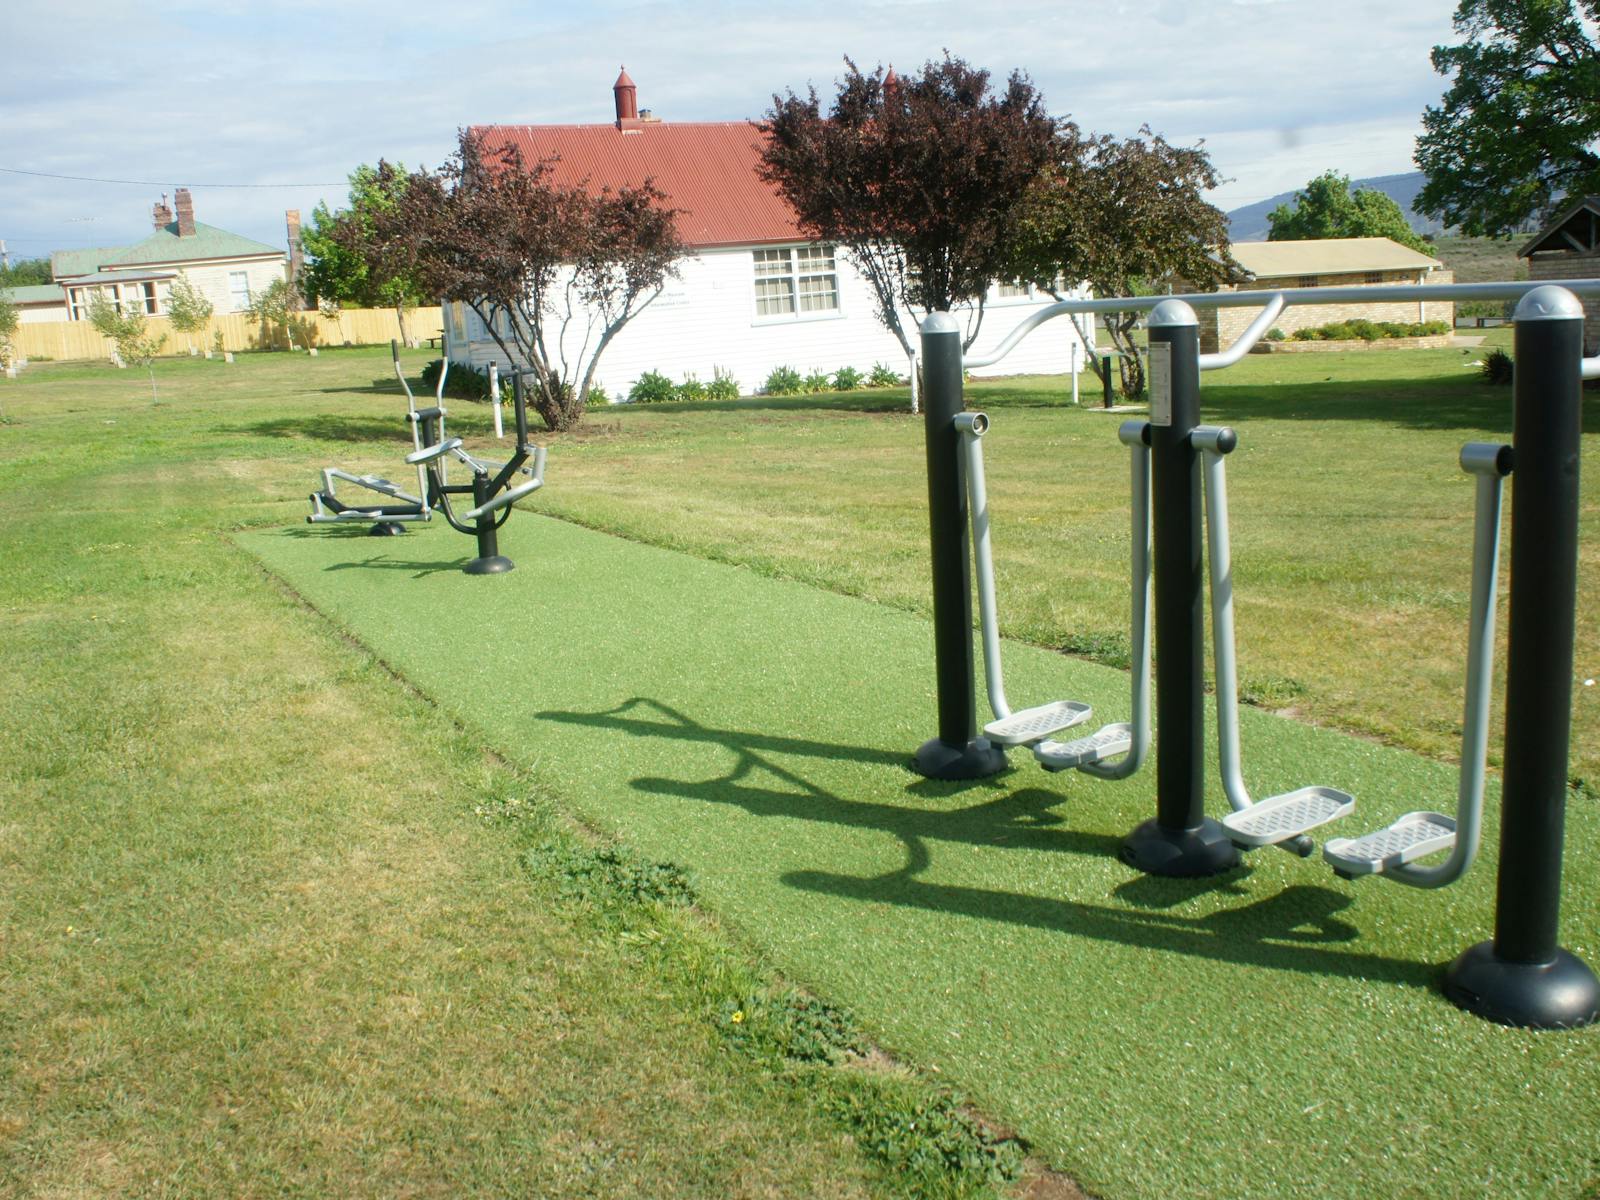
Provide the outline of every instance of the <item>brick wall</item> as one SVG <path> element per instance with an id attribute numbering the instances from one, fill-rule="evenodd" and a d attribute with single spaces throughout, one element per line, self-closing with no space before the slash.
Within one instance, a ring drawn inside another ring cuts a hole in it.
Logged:
<path id="1" fill-rule="evenodd" d="M 1440 321 L 1453 325 L 1455 304 L 1445 301 L 1318 305 L 1295 306 L 1292 300 L 1296 285 L 1286 279 L 1249 282 L 1226 291 L 1284 292 L 1288 306 L 1273 325 L 1291 336 L 1295 330 L 1355 319 L 1401 323 Z M 1258 314 L 1258 308 L 1243 307 L 1198 310 L 1202 352 L 1211 353 L 1233 344 Z M 1418 283 L 1417 271 L 1389 271 L 1376 284 L 1367 279 L 1366 273 L 1318 275 L 1316 287 L 1387 286 Z M 1425 276 L 1429 285 L 1454 283 L 1452 271 L 1432 271 Z"/>
<path id="2" fill-rule="evenodd" d="M 1533 255 L 1529 260 L 1529 280 L 1556 282 L 1566 279 L 1600 278 L 1600 253 L 1557 252 Z M 1584 353 L 1590 356 L 1600 353 L 1600 295 L 1579 296 L 1585 313 Z"/>

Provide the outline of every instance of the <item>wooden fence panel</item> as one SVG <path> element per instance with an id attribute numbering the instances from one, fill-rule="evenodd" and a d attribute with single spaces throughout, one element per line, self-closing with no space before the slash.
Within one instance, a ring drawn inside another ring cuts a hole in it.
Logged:
<path id="1" fill-rule="evenodd" d="M 113 345 L 87 322 L 20 322 L 11 340 L 17 357 L 35 360 L 87 360 L 108 359 Z M 383 344 L 400 337 L 398 317 L 393 309 L 353 309 L 330 319 L 318 312 L 296 313 L 297 345 L 304 339 L 318 346 Z M 196 349 L 215 348 L 215 334 L 220 331 L 224 351 L 240 351 L 262 348 L 265 330 L 245 314 L 213 315 L 204 331 L 191 334 L 178 333 L 164 317 L 150 317 L 146 325 L 150 333 L 167 335 L 161 353 L 166 356 L 187 354 L 191 341 Z M 406 324 L 408 336 L 417 341 L 438 337 L 443 321 L 440 307 L 418 308 L 407 313 Z"/>

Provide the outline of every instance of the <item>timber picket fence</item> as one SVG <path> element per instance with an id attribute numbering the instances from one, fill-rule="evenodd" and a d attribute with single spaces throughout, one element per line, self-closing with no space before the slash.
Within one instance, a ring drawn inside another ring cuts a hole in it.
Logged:
<path id="1" fill-rule="evenodd" d="M 308 344 L 318 347 L 383 344 L 400 337 L 399 321 L 394 309 L 352 309 L 331 318 L 314 311 L 294 314 L 295 344 L 302 349 Z M 87 322 L 20 322 L 11 338 L 14 356 L 22 359 L 59 361 L 109 359 L 114 345 Z M 233 352 L 273 347 L 273 332 L 242 313 L 214 315 L 204 330 L 189 335 L 177 332 L 166 317 L 148 317 L 147 328 L 154 335 L 166 334 L 161 356 L 186 356 L 192 343 L 196 350 L 215 349 L 215 333 L 222 332 L 222 350 Z M 406 314 L 406 330 L 411 339 L 438 346 L 442 323 L 440 307 L 415 308 Z"/>

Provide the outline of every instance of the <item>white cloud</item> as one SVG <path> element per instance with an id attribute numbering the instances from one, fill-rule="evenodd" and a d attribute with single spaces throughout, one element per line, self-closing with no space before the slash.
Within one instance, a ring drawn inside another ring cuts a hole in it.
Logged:
<path id="1" fill-rule="evenodd" d="M 848 53 L 866 70 L 886 62 L 908 71 L 948 50 L 1001 76 L 1019 66 L 1039 85 L 1052 109 L 1095 131 L 1128 135 L 1146 122 L 1175 142 L 1205 141 L 1219 170 L 1235 180 L 1216 195 L 1229 208 L 1300 185 L 1329 166 L 1358 176 L 1405 171 L 1422 109 L 1444 91 L 1427 60 L 1431 45 L 1448 40 L 1454 1 L 1231 0 L 1227 5 L 1177 0 L 1018 0 L 993 8 L 946 0 L 871 0 L 853 7 L 777 9 L 745 0 L 522 5 L 466 0 L 439 8 L 358 0 L 332 7 L 308 1 L 176 0 L 136 9 L 114 0 L 76 0 L 67 6 L 12 5 L 0 24 L 8 55 L 0 96 L 6 115 L 0 167 L 176 183 L 327 183 L 331 188 L 197 191 L 199 218 L 265 241 L 281 242 L 283 208 L 344 201 L 342 181 L 354 166 L 382 157 L 435 166 L 452 150 L 457 127 L 480 122 L 597 122 L 611 116 L 610 85 L 622 63 L 640 86 L 640 102 L 668 120 L 756 118 L 785 89 L 830 91 Z M 0 235 L 25 254 L 76 244 L 114 244 L 143 234 L 160 187 L 132 188 L 0 174 Z"/>

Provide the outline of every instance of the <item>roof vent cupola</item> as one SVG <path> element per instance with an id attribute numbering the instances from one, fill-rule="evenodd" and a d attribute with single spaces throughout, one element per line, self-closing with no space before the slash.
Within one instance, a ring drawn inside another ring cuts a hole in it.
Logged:
<path id="1" fill-rule="evenodd" d="M 637 88 L 623 67 L 613 87 L 615 102 L 616 119 L 619 127 L 625 122 L 637 121 L 639 116 L 637 104 Z"/>

